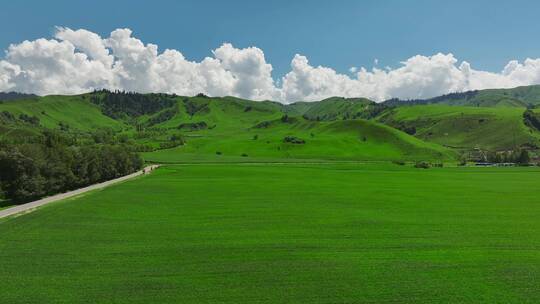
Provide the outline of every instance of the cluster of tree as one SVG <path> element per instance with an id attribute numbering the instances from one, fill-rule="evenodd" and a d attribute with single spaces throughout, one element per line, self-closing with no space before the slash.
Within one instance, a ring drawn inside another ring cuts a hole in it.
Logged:
<path id="1" fill-rule="evenodd" d="M 177 147 L 185 144 L 185 140 L 183 136 L 180 134 L 173 134 L 167 139 L 169 140 L 165 142 L 161 142 L 159 146 L 161 150 L 162 149 L 167 149 Z"/>
<path id="2" fill-rule="evenodd" d="M 10 112 L 6 111 L 2 111 L 1 113 L 0 111 L 0 122 L 5 123 L 14 123 L 18 121 L 36 126 L 40 125 L 40 120 L 38 117 L 29 115 L 23 113 L 21 114 L 17 117 Z"/>
<path id="3" fill-rule="evenodd" d="M 21 99 L 28 99 L 37 97 L 38 96 L 33 94 L 29 94 L 14 92 L 0 92 L 0 101 L 16 100 Z"/>
<path id="4" fill-rule="evenodd" d="M 299 144 L 305 144 L 305 140 L 302 139 L 294 136 L 286 136 L 283 140 L 284 143 Z"/>
<path id="5" fill-rule="evenodd" d="M 66 191 L 122 176 L 139 170 L 142 166 L 143 162 L 139 155 L 130 151 L 128 147 L 120 145 L 103 145 L 69 146 L 70 140 L 58 133 L 50 131 L 45 131 L 40 142 L 15 145 L 4 143 L 0 145 L 0 186 L 4 197 L 17 203 L 36 199 L 41 197 Z"/>
<path id="6" fill-rule="evenodd" d="M 532 110 L 528 109 L 524 112 L 523 116 L 525 124 L 531 128 L 535 129 L 540 131 L 540 115 L 534 113 Z"/>
<path id="7" fill-rule="evenodd" d="M 360 118 L 363 119 L 370 119 L 374 118 L 384 111 L 389 108 L 387 105 L 380 103 L 376 104 L 371 104 L 367 105 L 365 109 L 362 111 L 357 113 L 354 117 L 356 119 Z"/>
<path id="8" fill-rule="evenodd" d="M 531 160 L 529 153 L 526 149 L 520 149 L 516 150 L 499 152 L 488 152 L 486 156 L 488 162 L 493 163 L 513 163 L 521 165 L 528 165 Z"/>
<path id="9" fill-rule="evenodd" d="M 117 91 L 112 92 L 107 90 L 102 90 L 100 91 L 95 91 L 90 98 L 91 102 L 100 106 L 104 114 L 115 119 L 121 119 L 137 117 L 143 115 L 156 113 L 164 109 L 169 108 L 175 105 L 174 96 L 163 94 L 142 94 L 133 92 Z"/>
<path id="10" fill-rule="evenodd" d="M 417 161 L 414 165 L 415 168 L 428 169 L 432 167 L 437 167 L 441 168 L 445 165 L 441 162 L 432 163 L 425 161 Z M 402 164 L 400 163 L 399 163 L 400 165 Z"/>
<path id="11" fill-rule="evenodd" d="M 392 107 L 396 106 L 411 105 L 433 104 L 437 103 L 446 102 L 469 100 L 477 95 L 480 92 L 477 90 L 472 90 L 472 91 L 453 93 L 451 93 L 427 99 L 415 99 L 403 100 L 396 98 L 389 99 L 383 102 L 384 105 Z"/>
<path id="12" fill-rule="evenodd" d="M 195 114 L 200 113 L 208 113 L 210 110 L 208 101 L 202 101 L 202 103 L 199 99 L 198 101 L 189 99 L 184 97 L 183 101 L 186 111 L 190 116 L 192 119 Z M 200 98 L 202 96 L 196 95 Z"/>
<path id="13" fill-rule="evenodd" d="M 415 126 L 411 124 L 408 124 L 401 122 L 388 121 L 384 123 L 386 123 L 394 128 L 395 128 L 404 132 L 410 135 L 415 135 L 417 131 Z"/>
<path id="14" fill-rule="evenodd" d="M 202 121 L 201 122 L 185 123 L 181 123 L 178 127 L 178 129 L 183 130 L 190 131 L 194 131 L 206 129 L 208 128 L 208 124 L 206 122 Z"/>
<path id="15" fill-rule="evenodd" d="M 2 111 L 1 113 L 0 111 L 0 122 L 6 123 L 10 123 L 15 121 L 16 119 L 14 115 L 10 112 L 6 111 Z"/>
<path id="16" fill-rule="evenodd" d="M 164 110 L 149 119 L 146 124 L 148 126 L 153 126 L 160 123 L 167 121 L 175 117 L 178 112 L 178 108 L 176 107 L 172 107 L 172 108 Z"/>
<path id="17" fill-rule="evenodd" d="M 284 114 L 280 119 L 282 123 L 288 123 L 290 124 L 295 123 L 299 120 L 298 119 L 294 117 L 290 117 L 286 114 Z"/>
<path id="18" fill-rule="evenodd" d="M 39 125 L 40 121 L 40 119 L 39 118 L 35 116 L 31 116 L 26 114 L 20 114 L 18 119 L 24 122 L 35 126 Z"/>

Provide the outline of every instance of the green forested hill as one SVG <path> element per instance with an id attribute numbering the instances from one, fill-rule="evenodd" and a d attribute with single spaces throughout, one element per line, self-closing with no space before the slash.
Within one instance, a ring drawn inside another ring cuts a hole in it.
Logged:
<path id="1" fill-rule="evenodd" d="M 39 135 L 42 129 L 54 130 L 79 139 L 97 140 L 101 142 L 118 141 L 133 145 L 137 151 L 144 152 L 147 160 L 165 161 L 208 160 L 212 161 L 266 159 L 405 160 L 441 160 L 456 159 L 461 152 L 470 150 L 505 151 L 519 148 L 535 151 L 540 144 L 540 133 L 534 122 L 538 110 L 534 110 L 525 118 L 525 104 L 533 103 L 539 87 L 533 86 L 506 90 L 488 90 L 435 97 L 436 104 L 421 104 L 417 101 L 391 101 L 381 104 L 362 98 L 330 98 L 317 102 L 303 102 L 286 105 L 271 101 L 260 102 L 231 97 L 214 98 L 201 95 L 190 97 L 162 94 L 142 94 L 101 91 L 75 96 L 47 96 L 0 102 L 0 138 L 5 141 L 22 141 Z"/>
<path id="2" fill-rule="evenodd" d="M 452 93 L 428 99 L 420 99 L 406 100 L 392 99 L 385 102 L 384 104 L 391 106 L 414 105 L 436 104 L 460 106 L 485 107 L 523 107 L 540 105 L 540 85 L 533 85 L 529 86 L 525 86 L 508 89 L 490 89 L 475 91 L 471 91 L 460 93 Z"/>

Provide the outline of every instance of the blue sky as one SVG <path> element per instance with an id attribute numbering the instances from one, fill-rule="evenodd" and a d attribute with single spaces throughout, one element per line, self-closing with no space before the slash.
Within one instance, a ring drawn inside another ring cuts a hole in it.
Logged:
<path id="1" fill-rule="evenodd" d="M 428 55 L 451 52 L 458 58 L 469 62 L 477 69 L 500 71 L 509 60 L 540 57 L 539 23 L 540 1 L 312 1 L 200 1 L 38 1 L 20 0 L 3 2 L 0 12 L 0 47 L 5 50 L 9 44 L 41 37 L 51 38 L 55 26 L 87 29 L 106 37 L 114 28 L 129 27 L 139 39 L 159 45 L 160 49 L 169 48 L 179 49 L 189 60 L 200 60 L 224 42 L 230 42 L 237 47 L 256 46 L 264 50 L 267 61 L 274 65 L 273 77 L 282 77 L 290 68 L 290 62 L 295 53 L 306 55 L 312 65 L 325 65 L 344 73 L 352 66 L 372 66 L 376 57 L 380 66 L 398 66 L 399 62 L 417 54 Z"/>
<path id="2" fill-rule="evenodd" d="M 0 91 L 12 90 L 40 94 L 75 94 L 101 88 L 148 92 L 162 92 L 190 95 L 203 93 L 214 96 L 232 95 L 257 100 L 271 99 L 284 102 L 319 100 L 330 96 L 365 97 L 380 101 L 390 98 L 427 98 L 452 92 L 492 88 L 507 88 L 540 83 L 540 23 L 538 17 L 540 1 L 455 1 L 420 0 L 354 1 L 350 0 L 322 1 L 293 0 L 257 1 L 234 0 L 226 1 L 168 1 L 162 0 L 102 1 L 40 1 L 18 0 L 4 2 L 0 11 L 0 49 L 13 45 L 0 60 Z M 148 43 L 158 45 L 158 51 Z"/>

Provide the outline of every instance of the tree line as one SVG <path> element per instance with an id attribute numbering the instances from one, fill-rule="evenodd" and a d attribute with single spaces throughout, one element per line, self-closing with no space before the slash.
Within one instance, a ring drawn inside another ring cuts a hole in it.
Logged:
<path id="1" fill-rule="evenodd" d="M 507 151 L 499 152 L 495 152 L 491 151 L 487 153 L 486 158 L 488 162 L 493 163 L 512 163 L 520 165 L 528 165 L 531 160 L 529 153 L 526 149 L 518 149 L 516 150 Z"/>
<path id="2" fill-rule="evenodd" d="M 109 144 L 76 146 L 70 145 L 70 140 L 53 131 L 45 131 L 39 141 L 19 144 L 5 143 L 0 143 L 0 196 L 10 200 L 16 203 L 20 203 L 94 184 L 132 173 L 142 168 L 144 162 L 137 153 L 131 152 L 129 147 L 124 145 L 113 145 Z"/>

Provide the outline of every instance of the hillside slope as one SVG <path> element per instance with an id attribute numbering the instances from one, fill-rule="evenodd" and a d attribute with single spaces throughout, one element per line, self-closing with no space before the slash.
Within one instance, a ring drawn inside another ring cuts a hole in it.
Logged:
<path id="1" fill-rule="evenodd" d="M 0 104 L 0 112 L 7 111 L 17 116 L 24 114 L 30 116 L 38 117 L 40 125 L 47 128 L 58 128 L 60 123 L 79 130 L 86 131 L 98 128 L 108 127 L 118 129 L 125 127 L 124 123 L 106 116 L 97 105 L 91 104 L 83 94 L 78 96 L 50 96 L 28 99 L 6 101 Z"/>
<path id="2" fill-rule="evenodd" d="M 472 107 L 437 105 L 418 105 L 393 108 L 380 115 L 376 120 L 389 125 L 404 130 L 420 139 L 459 149 L 471 149 L 478 148 L 492 150 L 509 150 L 519 146 L 532 147 L 540 146 L 540 134 L 524 124 L 523 118 L 524 108 L 508 107 L 498 107 L 494 108 L 484 107 Z"/>
<path id="3" fill-rule="evenodd" d="M 297 114 L 301 115 L 307 119 L 312 120 L 340 120 L 344 119 L 367 118 L 366 111 L 372 106 L 377 105 L 373 101 L 363 98 L 352 98 L 332 97 L 316 102 L 301 102 L 288 105 L 287 107 L 294 109 L 298 112 Z"/>
<path id="4" fill-rule="evenodd" d="M 179 113 L 172 119 L 155 126 L 160 127 L 174 128 L 175 126 L 192 124 L 199 127 L 195 129 L 184 129 L 187 145 L 172 149 L 144 154 L 148 160 L 161 161 L 181 161 L 196 158 L 200 159 L 210 158 L 217 161 L 229 158 L 251 157 L 271 159 L 315 159 L 377 160 L 406 159 L 410 160 L 433 159 L 450 159 L 456 157 L 453 152 L 438 145 L 425 143 L 400 131 L 378 123 L 364 120 L 316 121 L 307 120 L 302 117 L 291 117 L 281 111 L 280 106 L 273 103 L 257 103 L 226 99 L 209 99 L 191 98 L 181 104 Z M 201 109 L 192 115 L 186 112 L 185 102 L 198 104 Z"/>
<path id="5" fill-rule="evenodd" d="M 393 99 L 385 101 L 384 104 L 388 106 L 419 105 L 433 104 L 462 106 L 485 107 L 523 107 L 540 105 L 540 85 L 532 85 L 506 89 L 489 89 L 448 94 L 427 99 L 419 99 L 405 100 Z"/>

